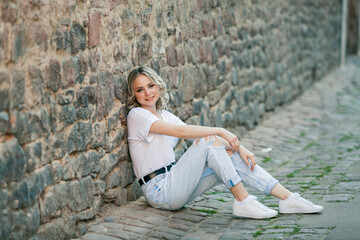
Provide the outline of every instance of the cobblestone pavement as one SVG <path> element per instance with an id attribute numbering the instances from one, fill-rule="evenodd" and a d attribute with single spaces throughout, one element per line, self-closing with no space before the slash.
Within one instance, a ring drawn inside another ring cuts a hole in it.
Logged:
<path id="1" fill-rule="evenodd" d="M 358 239 L 360 232 L 357 225 L 360 221 L 360 193 L 360 58 L 353 57 L 348 59 L 346 66 L 335 71 L 314 85 L 295 101 L 287 105 L 277 108 L 274 112 L 267 114 L 261 124 L 247 134 L 242 140 L 242 144 L 255 153 L 259 163 L 288 188 L 315 202 L 326 206 L 322 214 L 294 214 L 286 215 L 280 214 L 274 219 L 256 220 L 237 218 L 231 214 L 233 197 L 224 186 L 218 186 L 197 199 L 194 203 L 178 211 L 162 211 L 149 207 L 142 198 L 123 207 L 108 206 L 103 215 L 87 225 L 87 232 L 81 239 L 249 239 Z M 257 196 L 266 205 L 276 210 L 278 209 L 278 200 L 248 188 L 249 192 Z"/>

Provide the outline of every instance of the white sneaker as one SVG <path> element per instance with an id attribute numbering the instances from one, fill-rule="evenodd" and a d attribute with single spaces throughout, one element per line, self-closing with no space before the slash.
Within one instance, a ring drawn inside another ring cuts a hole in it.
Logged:
<path id="1" fill-rule="evenodd" d="M 233 214 L 240 217 L 252 218 L 257 219 L 270 218 L 274 217 L 278 214 L 276 211 L 269 208 L 257 201 L 257 199 L 255 196 L 249 195 L 246 199 L 240 202 L 236 200 L 234 200 L 233 207 Z"/>
<path id="2" fill-rule="evenodd" d="M 297 193 L 292 193 L 287 199 L 279 201 L 279 212 L 282 213 L 316 213 L 321 211 L 324 209 L 323 206 L 317 205 L 308 200 L 307 200 L 303 198 Z"/>

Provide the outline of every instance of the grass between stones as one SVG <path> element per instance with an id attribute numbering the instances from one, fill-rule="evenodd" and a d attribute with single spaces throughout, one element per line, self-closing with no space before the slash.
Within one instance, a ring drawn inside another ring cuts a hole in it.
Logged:
<path id="1" fill-rule="evenodd" d="M 211 209 L 198 209 L 197 211 L 201 212 L 206 213 L 209 215 L 212 215 L 217 213 L 217 210 Z"/>
<path id="2" fill-rule="evenodd" d="M 261 161 L 264 163 L 271 161 L 273 159 L 270 157 L 266 157 Z"/>
<path id="3" fill-rule="evenodd" d="M 303 151 L 304 150 L 308 150 L 307 149 L 315 146 L 318 147 L 321 145 L 317 143 L 318 142 L 313 141 L 309 143 L 304 147 Z"/>

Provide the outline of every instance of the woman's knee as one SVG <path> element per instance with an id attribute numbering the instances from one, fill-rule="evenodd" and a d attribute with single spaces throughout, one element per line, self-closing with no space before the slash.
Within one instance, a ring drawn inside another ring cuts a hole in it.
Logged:
<path id="1" fill-rule="evenodd" d="M 200 143 L 211 144 L 214 146 L 219 146 L 217 147 L 224 146 L 222 142 L 215 136 L 213 135 L 209 135 L 211 136 L 201 137 L 203 138 L 198 138 L 195 142 L 195 144 L 196 146 L 200 144 Z"/>

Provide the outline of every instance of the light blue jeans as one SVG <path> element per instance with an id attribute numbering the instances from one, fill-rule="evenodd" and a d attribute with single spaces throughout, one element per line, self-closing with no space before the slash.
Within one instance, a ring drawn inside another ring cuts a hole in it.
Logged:
<path id="1" fill-rule="evenodd" d="M 272 189 L 278 182 L 278 181 L 257 164 L 252 172 L 240 156 L 239 152 L 236 152 L 229 157 L 224 146 L 214 146 L 215 139 L 208 141 L 201 137 L 198 142 L 194 142 L 191 146 L 171 169 L 170 171 L 159 175 L 152 179 L 141 187 L 143 193 L 149 205 L 156 208 L 170 210 L 176 210 L 181 208 L 190 202 L 195 198 L 218 184 L 224 183 L 228 189 L 242 182 L 268 195 Z"/>

